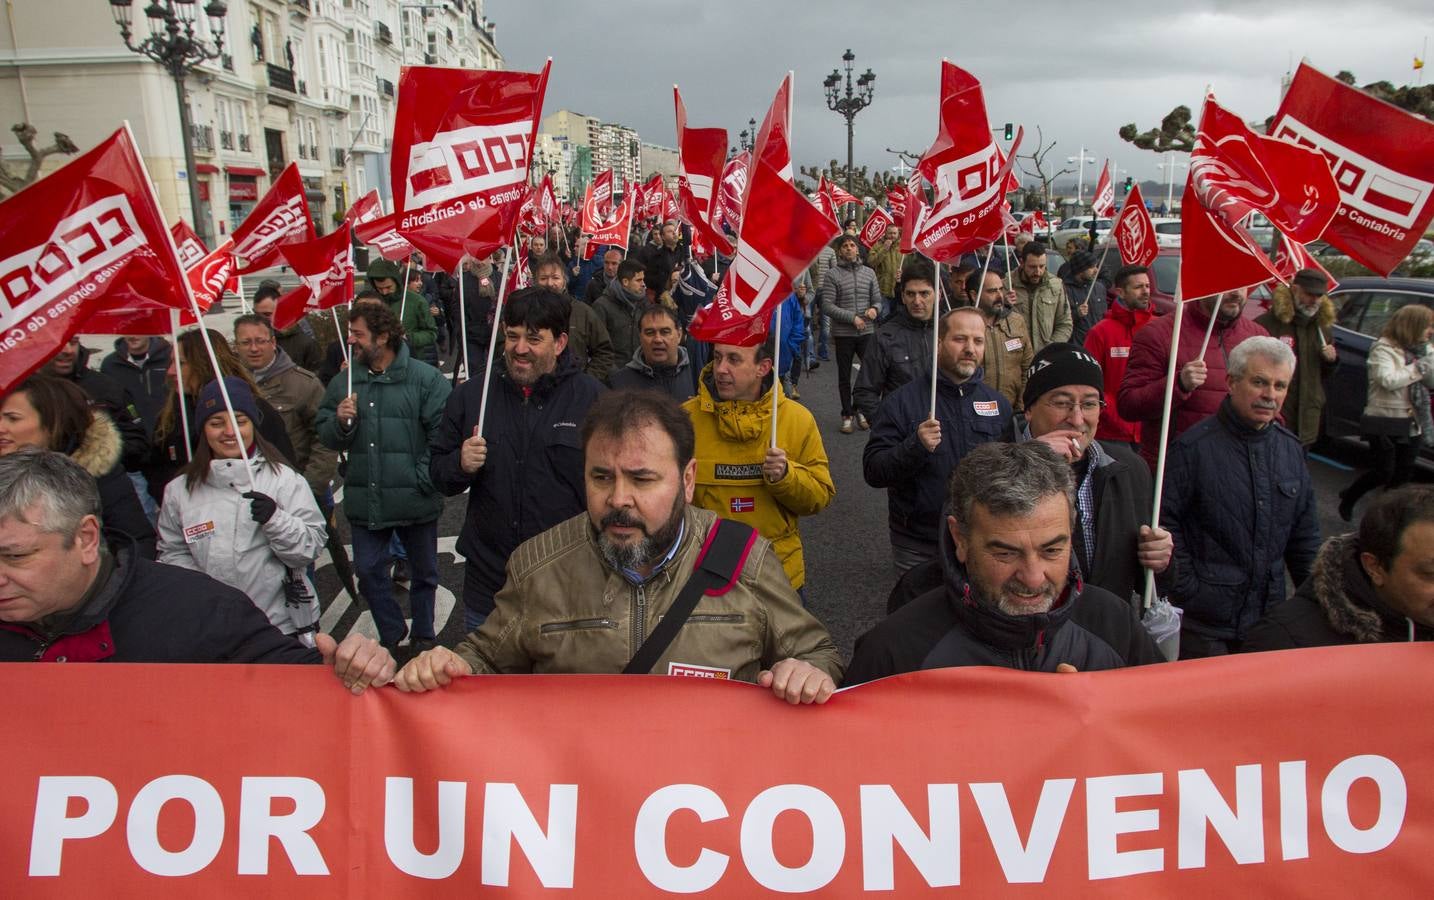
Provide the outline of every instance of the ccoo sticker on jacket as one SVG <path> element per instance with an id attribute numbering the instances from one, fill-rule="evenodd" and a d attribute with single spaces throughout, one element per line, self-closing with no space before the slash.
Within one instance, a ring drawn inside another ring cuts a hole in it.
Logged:
<path id="1" fill-rule="evenodd" d="M 208 521 L 191 526 L 186 527 L 183 532 L 186 543 L 192 544 L 204 539 L 210 538 L 216 529 L 213 521 Z"/>
<path id="2" fill-rule="evenodd" d="M 668 667 L 667 674 L 673 676 L 694 677 L 721 680 L 731 680 L 731 669 L 693 664 L 670 662 Z"/>
<path id="3" fill-rule="evenodd" d="M 980 416 L 993 417 L 999 415 L 999 407 L 997 401 L 976 401 L 972 400 L 973 410 Z"/>

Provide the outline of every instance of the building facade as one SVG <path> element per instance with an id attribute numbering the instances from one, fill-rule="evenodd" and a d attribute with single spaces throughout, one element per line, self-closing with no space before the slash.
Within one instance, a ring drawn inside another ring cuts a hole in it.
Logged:
<path id="1" fill-rule="evenodd" d="M 211 246 L 240 223 L 286 165 L 297 164 L 319 232 L 329 232 L 354 199 L 375 188 L 391 209 L 388 171 L 399 68 L 406 63 L 501 69 L 503 60 L 495 44 L 495 27 L 482 13 L 482 0 L 231 0 L 225 20 L 222 56 L 200 65 L 186 81 L 196 171 L 186 171 L 174 82 L 160 66 L 126 49 L 106 4 L 85 0 L 49 0 L 12 5 L 0 24 L 0 68 L 0 118 L 7 123 L 29 121 L 43 135 L 62 130 L 85 150 L 129 120 L 168 219 L 190 221 Z M 149 34 L 143 0 L 132 4 L 134 41 Z M 188 179 L 198 184 L 200 210 L 191 209 Z M 201 7 L 195 27 L 201 37 L 212 38 Z M 16 143 L 0 145 L 6 159 L 24 155 Z M 47 170 L 64 164 L 65 156 L 46 159 Z"/>
<path id="2" fill-rule="evenodd" d="M 546 137 L 550 146 L 566 145 L 571 148 L 572 157 L 567 165 L 569 198 L 579 199 L 593 175 L 612 168 L 618 181 L 618 192 L 621 193 L 623 181 L 641 181 L 645 170 L 642 159 L 642 146 L 637 130 L 623 125 L 603 122 L 595 117 L 561 108 L 542 119 L 539 137 L 540 147 Z M 673 168 L 675 172 L 675 150 Z"/>

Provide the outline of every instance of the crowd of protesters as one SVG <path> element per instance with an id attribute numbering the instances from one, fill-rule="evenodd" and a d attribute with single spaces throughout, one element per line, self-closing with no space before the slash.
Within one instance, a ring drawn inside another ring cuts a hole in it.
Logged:
<path id="1" fill-rule="evenodd" d="M 524 285 L 500 303 L 503 255 L 465 265 L 462 281 L 377 259 L 333 339 L 308 320 L 276 332 L 277 284 L 263 283 L 230 333 L 188 331 L 176 340 L 124 336 L 96 371 L 76 339 L 0 405 L 0 660 L 313 662 L 328 665 L 351 691 L 389 682 L 417 692 L 482 672 L 643 672 L 705 675 L 757 682 L 791 703 L 824 702 L 838 686 L 920 669 L 968 665 L 1079 672 L 1156 663 L 1174 656 L 1147 628 L 1148 600 L 1165 597 L 1179 613 L 1179 658 L 1316 645 L 1428 639 L 1434 632 L 1434 488 L 1406 484 L 1420 448 L 1433 442 L 1434 312 L 1413 304 L 1394 314 L 1369 353 L 1365 425 L 1373 464 L 1339 495 L 1343 520 L 1374 489 L 1355 530 L 1322 542 L 1308 461 L 1335 361 L 1328 280 L 1304 269 L 1255 318 L 1243 289 L 1190 302 L 1182 320 L 1152 314 L 1150 271 L 1125 265 L 1107 287 L 1084 249 L 1053 274 L 1041 240 L 949 267 L 900 253 L 894 227 L 870 249 L 846 232 L 824 250 L 783 301 L 783 331 L 754 346 L 698 343 L 688 332 L 694 312 L 712 298 L 724 262 L 692 260 L 686 229 L 674 221 L 634 233 L 631 248 L 595 248 L 560 226 L 532 238 L 515 259 Z M 807 604 L 801 518 L 820 515 L 839 490 L 886 490 L 891 557 L 871 569 L 889 597 L 887 617 L 859 639 L 847 663 Z M 373 615 L 379 640 L 323 635 L 312 571 L 325 547 L 341 549 L 340 518 L 346 521 L 359 593 Z M 862 485 L 835 483 L 817 420 L 800 401 L 801 376 L 834 363 L 842 436 L 866 430 Z M 446 496 L 469 495 L 456 550 L 464 557 L 462 641 L 447 648 L 436 641 L 437 531 Z M 1169 443 L 1158 526 L 1151 518 L 1162 423 Z M 394 597 L 393 581 L 408 581 L 409 615 Z"/>

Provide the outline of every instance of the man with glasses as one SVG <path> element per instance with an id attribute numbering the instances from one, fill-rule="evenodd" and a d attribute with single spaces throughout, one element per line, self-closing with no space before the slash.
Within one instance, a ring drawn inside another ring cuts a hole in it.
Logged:
<path id="1" fill-rule="evenodd" d="M 1149 526 L 1153 500 L 1150 470 L 1126 443 L 1095 439 L 1105 404 L 1102 368 L 1093 356 L 1071 343 L 1049 344 L 1034 357 L 1023 396 L 1024 414 L 1014 419 L 1011 437 L 1016 441 L 1033 440 L 1044 442 L 1071 465 L 1076 487 L 1076 516 L 1079 526 L 1073 534 L 1073 554 L 1086 583 L 1096 584 L 1123 599 L 1139 602 L 1147 568 L 1159 575 L 1169 567 L 1173 548 L 1170 532 Z"/>
<path id="2" fill-rule="evenodd" d="M 238 317 L 234 324 L 234 340 L 241 359 L 253 376 L 263 398 L 279 412 L 295 453 L 292 465 L 304 476 L 316 498 L 325 498 L 336 468 L 337 453 L 319 443 L 315 425 L 315 418 L 324 396 L 324 387 L 316 375 L 301 367 L 278 345 L 275 333 L 267 320 L 255 313 Z"/>

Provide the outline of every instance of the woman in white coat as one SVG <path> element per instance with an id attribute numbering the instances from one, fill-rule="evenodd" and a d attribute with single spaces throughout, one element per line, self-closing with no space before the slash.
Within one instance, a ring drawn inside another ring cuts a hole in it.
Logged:
<path id="1" fill-rule="evenodd" d="M 240 431 L 236 435 L 216 381 L 201 389 L 196 407 L 202 435 L 189 466 L 166 487 L 158 521 L 160 562 L 200 571 L 247 594 L 274 626 L 311 644 L 320 613 L 317 595 L 305 571 L 325 547 L 326 523 L 307 484 L 256 431 L 259 414 L 252 392 L 240 378 L 226 377 L 225 381 Z M 247 449 L 252 485 L 240 452 L 240 439 Z"/>

